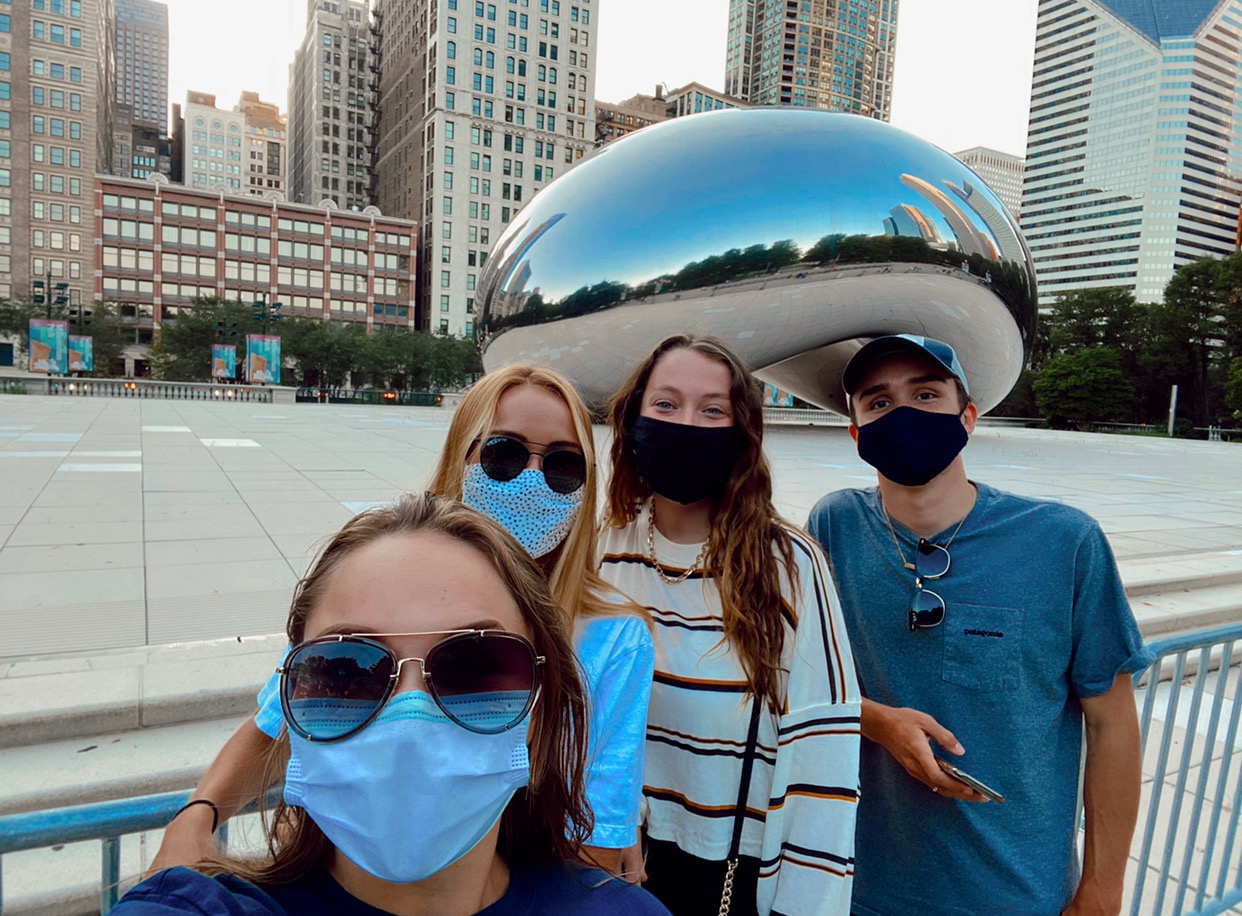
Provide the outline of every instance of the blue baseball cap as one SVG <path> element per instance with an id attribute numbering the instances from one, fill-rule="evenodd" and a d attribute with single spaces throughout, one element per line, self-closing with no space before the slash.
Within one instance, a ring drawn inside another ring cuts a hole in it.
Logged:
<path id="1" fill-rule="evenodd" d="M 969 395 L 969 388 L 967 378 L 954 349 L 946 343 L 929 337 L 904 334 L 876 338 L 865 345 L 850 359 L 842 375 L 842 386 L 846 394 L 851 396 L 858 387 L 866 371 L 878 360 L 893 354 L 910 353 L 930 358 L 959 380 Z"/>

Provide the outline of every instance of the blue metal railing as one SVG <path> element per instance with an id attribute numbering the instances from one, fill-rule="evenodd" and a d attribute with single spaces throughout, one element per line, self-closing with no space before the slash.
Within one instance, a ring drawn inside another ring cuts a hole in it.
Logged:
<path id="1" fill-rule="evenodd" d="M 1241 659 L 1242 625 L 1234 624 L 1153 642 L 1150 647 L 1158 657 L 1148 669 L 1135 675 L 1135 684 L 1146 683 L 1140 720 L 1144 761 L 1155 755 L 1153 775 L 1142 796 L 1146 814 L 1140 811 L 1140 848 L 1130 911 L 1133 916 L 1146 912 L 1156 916 L 1214 916 L 1242 902 L 1242 872 L 1235 849 L 1242 793 L 1242 749 L 1239 745 L 1239 721 L 1242 710 L 1239 671 L 1233 668 Z"/>
<path id="2" fill-rule="evenodd" d="M 1140 720 L 1144 760 L 1154 759 L 1154 775 L 1144 787 L 1137 842 L 1139 852 L 1128 912 L 1133 916 L 1215 916 L 1242 902 L 1242 864 L 1239 860 L 1239 818 L 1242 811 L 1242 670 L 1242 623 L 1151 642 L 1157 660 L 1134 677 L 1135 685 L 1145 685 Z M 116 901 L 120 878 L 120 837 L 165 827 L 191 793 L 182 791 L 0 817 L 0 869 L 6 853 L 95 839 L 103 841 L 100 913 L 107 914 Z M 227 843 L 227 823 L 216 833 L 222 843 Z M 0 871 L 0 914 L 3 906 L 3 885 Z"/>

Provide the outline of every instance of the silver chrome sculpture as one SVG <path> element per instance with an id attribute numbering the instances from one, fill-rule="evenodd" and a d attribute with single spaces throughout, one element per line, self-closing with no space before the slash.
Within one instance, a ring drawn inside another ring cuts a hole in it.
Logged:
<path id="1" fill-rule="evenodd" d="M 941 338 L 957 349 L 982 412 L 1000 403 L 1018 377 L 1034 330 L 1037 301 L 1031 257 L 1015 223 L 995 194 L 966 166 L 942 150 L 888 124 L 854 115 L 788 109 L 723 110 L 664 122 L 608 145 L 542 190 L 517 215 L 495 246 L 479 283 L 485 368 L 521 361 L 544 363 L 570 377 L 589 401 L 605 401 L 652 346 L 670 334 L 685 331 L 715 334 L 736 349 L 763 380 L 821 407 L 847 412 L 838 379 L 851 354 L 874 336 L 906 332 Z"/>

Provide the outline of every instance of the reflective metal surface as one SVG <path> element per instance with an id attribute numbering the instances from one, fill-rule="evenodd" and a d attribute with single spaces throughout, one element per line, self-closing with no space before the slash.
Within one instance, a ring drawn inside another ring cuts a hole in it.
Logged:
<path id="1" fill-rule="evenodd" d="M 903 332 L 930 335 L 956 347 L 981 411 L 999 404 L 1018 376 L 1035 326 L 1036 300 L 1033 265 L 1017 226 L 999 200 L 970 169 L 937 147 L 885 123 L 847 114 L 783 109 L 724 110 L 667 121 L 608 145 L 545 188 L 521 210 L 495 246 L 479 284 L 485 368 L 521 361 L 546 363 L 571 378 L 590 402 L 606 400 L 652 345 L 676 331 L 710 332 L 735 347 L 762 379 L 819 406 L 846 412 L 839 376 L 852 353 L 873 336 Z"/>

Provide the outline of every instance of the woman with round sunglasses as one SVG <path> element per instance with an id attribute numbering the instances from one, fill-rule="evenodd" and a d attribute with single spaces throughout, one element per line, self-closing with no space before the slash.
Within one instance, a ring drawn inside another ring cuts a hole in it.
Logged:
<path id="1" fill-rule="evenodd" d="M 280 696 L 288 726 L 267 762 L 286 771 L 283 798 L 267 825 L 268 855 L 257 860 L 222 858 L 164 871 L 133 889 L 113 911 L 123 916 L 174 913 L 350 916 L 354 914 L 546 914 L 667 913 L 644 891 L 572 863 L 592 821 L 582 786 L 586 751 L 586 701 L 563 612 L 552 599 L 542 571 L 501 526 L 466 506 L 425 494 L 361 513 L 338 531 L 296 590 L 286 630 L 293 648 L 280 671 Z"/>
<path id="2" fill-rule="evenodd" d="M 641 793 L 646 713 L 653 662 L 652 640 L 642 611 L 603 582 L 596 570 L 597 518 L 596 464 L 589 412 L 570 384 L 555 372 L 531 366 L 510 366 L 488 374 L 468 391 L 455 413 L 429 490 L 439 496 L 462 500 L 500 522 L 536 560 L 547 577 L 554 597 L 573 622 L 574 642 L 586 676 L 590 701 L 591 736 L 587 791 L 596 824 L 584 850 L 586 860 L 636 881 L 642 864 L 636 843 Z M 260 695 L 258 715 L 240 726 L 200 782 L 189 805 L 170 824 L 153 868 L 191 863 L 214 852 L 211 834 L 217 826 L 270 785 L 257 762 L 285 723 L 273 677 Z"/>
<path id="3" fill-rule="evenodd" d="M 653 613 L 656 650 L 655 676 L 649 709 L 644 783 L 647 887 L 677 916 L 760 914 L 849 914 L 858 776 L 860 694 L 836 592 L 818 544 L 779 516 L 773 505 L 770 469 L 762 449 L 762 409 L 758 385 L 739 357 L 714 338 L 678 334 L 663 341 L 646 357 L 610 402 L 612 472 L 602 543 L 602 575 Z"/>

